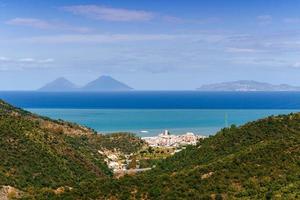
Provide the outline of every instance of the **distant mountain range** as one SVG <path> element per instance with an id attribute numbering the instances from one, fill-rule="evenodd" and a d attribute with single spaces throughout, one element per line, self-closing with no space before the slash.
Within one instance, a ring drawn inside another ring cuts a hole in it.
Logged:
<path id="1" fill-rule="evenodd" d="M 126 90 L 130 90 L 134 89 L 125 84 L 117 80 L 116 80 L 109 76 L 102 76 L 97 79 L 93 81 L 90 82 L 83 87 L 82 86 L 81 90 L 88 91 L 104 91 Z"/>
<path id="2" fill-rule="evenodd" d="M 134 89 L 129 86 L 109 76 L 100 76 L 100 77 L 92 81 L 81 87 L 76 85 L 70 81 L 63 77 L 58 78 L 51 82 L 38 89 L 38 91 L 62 91 L 60 92 L 67 91 L 128 91 Z M 276 85 L 264 82 L 259 82 L 251 80 L 238 80 L 240 81 L 225 82 L 210 84 L 206 84 L 196 89 L 199 91 L 300 91 L 300 86 L 293 86 L 285 84 Z"/>
<path id="3" fill-rule="evenodd" d="M 77 89 L 78 89 L 78 87 L 70 81 L 64 78 L 65 77 L 60 77 L 49 83 L 48 83 L 44 86 L 39 89 L 39 91 L 73 91 Z"/>
<path id="4" fill-rule="evenodd" d="M 81 87 L 76 86 L 75 84 L 63 77 L 57 79 L 47 84 L 39 89 L 37 90 L 40 91 L 126 91 L 134 89 L 125 84 L 109 76 L 100 76 L 100 77 L 86 84 L 85 86 Z"/>
<path id="5" fill-rule="evenodd" d="M 286 84 L 274 85 L 269 83 L 253 81 L 251 80 L 239 80 L 241 81 L 226 82 L 211 84 L 203 85 L 199 88 L 197 88 L 197 90 L 202 91 L 300 91 L 300 87 L 288 85 Z"/>

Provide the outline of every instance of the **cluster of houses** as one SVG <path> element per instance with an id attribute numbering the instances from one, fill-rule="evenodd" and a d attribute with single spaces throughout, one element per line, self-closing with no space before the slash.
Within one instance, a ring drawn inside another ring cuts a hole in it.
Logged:
<path id="1" fill-rule="evenodd" d="M 105 156 L 106 158 L 104 160 L 110 169 L 112 169 L 114 172 L 120 170 L 126 170 L 127 165 L 128 161 L 128 159 L 130 155 L 121 155 L 123 154 L 117 151 L 118 150 L 113 151 L 105 150 L 98 150 L 98 153 Z M 123 158 L 124 157 L 126 158 Z"/>
<path id="2" fill-rule="evenodd" d="M 153 137 L 143 137 L 142 139 L 146 141 L 150 147 L 176 147 L 176 150 L 172 153 L 174 153 L 181 151 L 184 147 L 182 146 L 189 145 L 196 145 L 197 141 L 200 139 L 205 137 L 206 136 L 202 136 L 196 135 L 192 133 L 188 133 L 181 135 L 171 135 L 168 130 L 165 130 L 165 131 L 157 136 Z M 139 163 L 137 159 L 137 165 L 134 169 L 128 169 L 128 166 L 131 161 L 130 157 L 134 155 L 133 154 L 127 155 L 125 155 L 116 149 L 112 151 L 107 149 L 101 149 L 103 150 L 98 150 L 98 153 L 106 157 L 105 159 L 104 159 L 109 168 L 113 170 L 115 174 L 116 173 L 126 173 L 130 172 L 134 170 L 135 173 L 140 171 L 137 170 L 145 171 L 143 170 L 149 170 L 150 168 L 143 169 L 139 169 L 138 163 Z"/>
<path id="3" fill-rule="evenodd" d="M 196 145 L 197 141 L 202 138 L 205 138 L 205 136 L 196 135 L 192 133 L 188 133 L 181 135 L 171 135 L 168 130 L 165 130 L 165 131 L 157 136 L 151 137 L 142 137 L 142 139 L 146 141 L 149 145 L 149 146 L 156 147 L 178 147 L 186 145 Z"/>

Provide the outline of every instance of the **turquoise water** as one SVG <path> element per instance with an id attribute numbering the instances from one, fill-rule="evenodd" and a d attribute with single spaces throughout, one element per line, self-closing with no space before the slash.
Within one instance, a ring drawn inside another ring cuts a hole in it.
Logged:
<path id="1" fill-rule="evenodd" d="M 141 91 L 119 92 L 38 92 L 30 91 L 18 92 L 0 91 L 0 98 L 18 107 L 25 108 L 33 112 L 53 118 L 75 122 L 93 128 L 98 131 L 104 133 L 108 133 L 122 131 L 134 132 L 140 136 L 147 136 L 156 135 L 166 129 L 170 130 L 173 134 L 179 134 L 187 132 L 193 132 L 197 134 L 207 135 L 215 133 L 227 125 L 234 124 L 239 125 L 271 115 L 283 114 L 300 111 L 300 92 L 210 92 L 188 91 Z M 227 124 L 224 117 L 227 116 Z"/>
<path id="2" fill-rule="evenodd" d="M 284 114 L 300 111 L 300 109 L 294 110 L 288 109 L 53 109 L 46 108 L 48 109 L 26 109 L 32 112 L 42 115 L 57 119 L 61 119 L 78 123 L 93 128 L 98 131 L 104 133 L 108 133 L 122 131 L 126 131 L 135 133 L 140 136 L 151 136 L 156 135 L 166 129 L 175 134 L 179 134 L 187 132 L 193 132 L 197 134 L 206 135 L 213 134 L 227 125 L 234 124 L 239 125 L 271 115 Z"/>
<path id="3" fill-rule="evenodd" d="M 0 91 L 0 98 L 16 106 L 24 108 L 57 108 L 80 109 L 300 109 L 300 92 L 211 92 L 189 91 L 146 91 L 102 92 L 42 92 L 26 91 L 20 92 Z"/>

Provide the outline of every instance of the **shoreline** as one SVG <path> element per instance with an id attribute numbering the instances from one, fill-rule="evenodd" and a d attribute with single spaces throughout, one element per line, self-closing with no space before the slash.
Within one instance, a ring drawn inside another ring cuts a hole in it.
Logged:
<path id="1" fill-rule="evenodd" d="M 177 135 L 188 132 L 192 132 L 198 135 L 213 135 L 223 128 L 232 124 L 239 126 L 248 122 L 256 120 L 273 115 L 287 114 L 293 112 L 299 112 L 299 110 L 252 110 L 182 110 L 139 110 L 133 109 L 121 110 L 99 109 L 91 109 L 87 110 L 77 109 L 69 110 L 71 109 L 27 109 L 27 110 L 42 116 L 46 116 L 55 119 L 60 119 L 72 122 L 89 127 L 102 134 L 108 134 L 118 132 L 128 132 L 133 133 L 140 137 L 155 136 L 165 129 L 168 129 L 172 134 Z"/>
<path id="2" fill-rule="evenodd" d="M 151 147 L 178 147 L 188 145 L 196 145 L 199 140 L 207 138 L 206 136 L 200 135 L 195 134 L 191 132 L 188 132 L 184 134 L 179 135 L 175 135 L 171 134 L 168 130 L 165 130 L 165 131 L 161 133 L 156 136 L 150 137 L 141 137 L 141 139 L 145 141 Z"/>
<path id="3" fill-rule="evenodd" d="M 192 133 L 197 136 L 204 137 L 205 137 L 216 134 L 216 133 L 224 127 L 211 127 L 212 130 L 216 130 L 209 133 L 208 133 L 197 131 L 198 130 L 203 129 L 203 127 L 198 127 L 200 128 L 166 128 L 168 129 L 160 128 L 156 129 L 140 130 L 142 131 L 136 130 L 126 130 L 118 131 L 120 130 L 112 131 L 97 131 L 97 133 L 101 134 L 105 134 L 124 133 L 129 133 L 134 134 L 139 137 L 144 138 L 151 137 L 155 137 L 162 133 L 164 130 L 168 130 L 169 131 L 171 135 L 178 136 L 183 135 L 187 133 Z"/>

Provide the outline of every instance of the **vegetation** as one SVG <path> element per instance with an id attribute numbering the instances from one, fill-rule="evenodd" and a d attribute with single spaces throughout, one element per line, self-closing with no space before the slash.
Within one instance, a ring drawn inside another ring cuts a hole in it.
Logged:
<path id="1" fill-rule="evenodd" d="M 130 134 L 121 134 L 105 135 L 95 134 L 93 130 L 75 124 L 62 121 L 53 120 L 35 115 L 21 109 L 15 108 L 0 100 L 0 156 L 1 160 L 0 165 L 0 185 L 9 185 L 28 192 L 30 195 L 38 193 L 51 193 L 54 195 L 55 190 L 61 187 L 72 188 L 76 188 L 95 181 L 106 180 L 112 178 L 112 173 L 108 168 L 104 160 L 106 158 L 97 151 L 103 149 L 113 150 L 116 149 L 124 153 L 131 153 L 135 152 L 145 144 L 142 140 Z"/>
<path id="2" fill-rule="evenodd" d="M 300 114 L 291 114 L 271 117 L 244 125 L 240 127 L 233 126 L 222 130 L 216 135 L 204 140 L 200 141 L 196 147 L 190 147 L 157 164 L 156 168 L 148 172 L 132 177 L 127 177 L 107 184 L 107 189 L 102 195 L 112 190 L 108 196 L 113 196 L 119 199 L 125 199 L 129 197 L 140 199 L 149 199 L 300 199 Z M 122 192 L 115 192 L 114 188 Z"/>
<path id="3" fill-rule="evenodd" d="M 91 130 L 81 126 L 38 117 L 20 109 L 14 108 L 4 102 L 0 102 L 0 185 L 10 185 L 26 193 L 22 198 L 29 199 L 300 199 L 300 114 L 294 114 L 275 116 L 249 123 L 239 127 L 234 126 L 222 130 L 215 135 L 201 141 L 195 146 L 190 146 L 175 155 L 162 160 L 150 160 L 143 165 L 149 165 L 155 163 L 156 167 L 149 171 L 132 176 L 128 176 L 118 179 L 113 179 L 111 171 L 105 165 L 103 156 L 97 152 L 101 149 L 117 149 L 127 154 L 139 151 L 145 144 L 139 139 L 129 134 L 115 134 L 111 136 L 97 135 Z"/>
<path id="4" fill-rule="evenodd" d="M 172 147 L 156 147 L 146 146 L 134 155 L 139 162 L 139 167 L 142 168 L 151 168 L 161 162 L 168 157 L 172 156 L 175 152 L 176 148 Z"/>
<path id="5" fill-rule="evenodd" d="M 125 154 L 129 154 L 134 153 L 141 149 L 142 147 L 146 145 L 144 141 L 137 137 L 133 134 L 129 133 L 112 133 L 114 134 L 100 135 L 96 137 L 92 137 L 91 140 L 92 145 L 96 148 L 116 149 L 121 152 Z"/>

